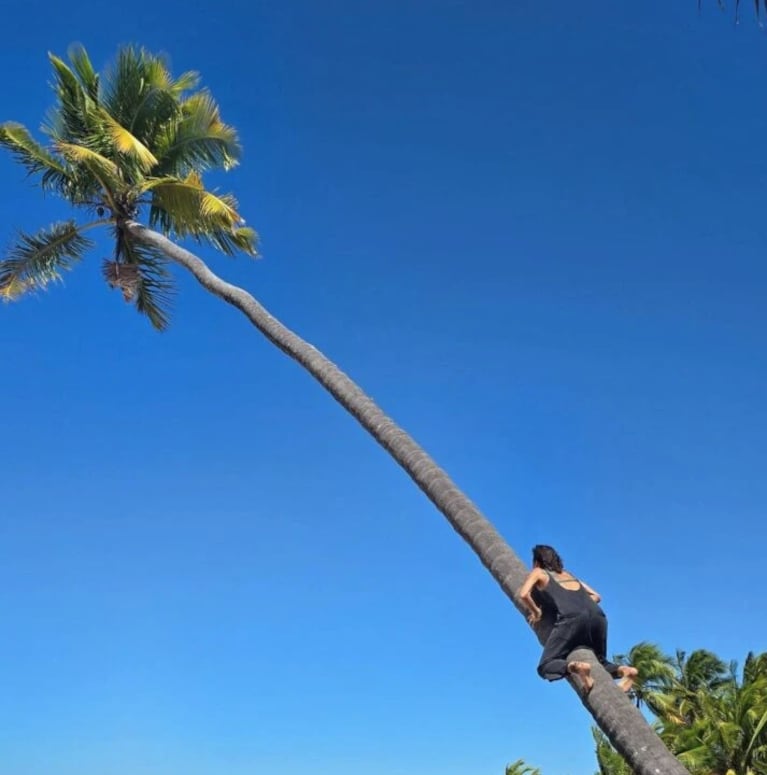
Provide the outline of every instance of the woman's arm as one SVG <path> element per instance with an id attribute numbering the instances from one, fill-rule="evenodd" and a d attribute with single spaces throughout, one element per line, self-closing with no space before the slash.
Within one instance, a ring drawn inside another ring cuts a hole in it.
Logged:
<path id="1" fill-rule="evenodd" d="M 530 572 L 522 586 L 519 593 L 519 598 L 530 612 L 528 620 L 531 624 L 535 624 L 541 620 L 542 612 L 532 596 L 532 590 L 537 586 L 541 579 L 545 576 L 545 572 L 539 568 L 535 568 Z"/>

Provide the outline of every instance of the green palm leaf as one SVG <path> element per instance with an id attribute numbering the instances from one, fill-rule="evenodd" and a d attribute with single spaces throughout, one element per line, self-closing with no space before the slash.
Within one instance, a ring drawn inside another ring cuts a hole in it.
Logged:
<path id="1" fill-rule="evenodd" d="M 96 122 L 93 115 L 95 103 L 85 90 L 75 74 L 64 62 L 53 54 L 49 54 L 49 58 L 54 68 L 55 81 L 54 86 L 58 102 L 55 109 L 49 116 L 48 122 L 43 129 L 54 139 L 65 142 L 81 142 L 89 139 Z"/>
<path id="2" fill-rule="evenodd" d="M 180 101 L 184 92 L 195 88 L 199 81 L 199 75 L 192 71 L 184 73 L 177 78 L 173 78 L 163 57 L 151 54 L 142 48 L 126 47 L 120 50 L 116 62 L 107 72 L 104 84 L 102 104 L 113 117 L 143 142 L 147 144 L 154 140 L 158 129 L 181 115 Z"/>
<path id="3" fill-rule="evenodd" d="M 102 109 L 100 113 L 105 125 L 106 130 L 116 150 L 136 161 L 142 170 L 148 171 L 157 164 L 157 160 L 150 150 L 137 138 L 110 115 L 107 111 Z"/>
<path id="4" fill-rule="evenodd" d="M 767 707 L 765 707 L 764 712 L 755 724 L 744 755 L 744 759 L 748 760 L 752 752 L 767 744 L 767 735 L 763 734 L 767 726 Z M 764 708 L 765 703 L 761 704 Z"/>
<path id="5" fill-rule="evenodd" d="M 186 176 L 191 170 L 201 171 L 219 167 L 227 170 L 233 168 L 239 162 L 240 148 L 236 131 L 221 121 L 218 107 L 210 94 L 203 90 L 193 95 L 182 104 L 182 118 L 178 123 L 167 126 L 164 136 L 158 138 L 157 154 L 160 161 L 158 173 L 180 177 Z"/>
<path id="6" fill-rule="evenodd" d="M 250 227 L 241 226 L 233 229 L 213 229 L 197 235 L 198 241 L 207 242 L 226 255 L 232 256 L 239 252 L 243 252 L 253 257 L 258 257 L 258 233 Z"/>
<path id="7" fill-rule="evenodd" d="M 41 174 L 42 186 L 44 190 L 56 190 L 64 193 L 72 183 L 70 171 L 62 161 L 51 154 L 42 146 L 34 140 L 29 132 L 23 125 L 13 122 L 6 122 L 0 126 L 0 144 L 8 149 L 18 161 L 27 169 L 30 174 Z"/>
<path id="8" fill-rule="evenodd" d="M 506 775 L 541 775 L 541 770 L 529 766 L 521 759 L 509 765 L 508 764 L 505 771 Z"/>
<path id="9" fill-rule="evenodd" d="M 68 54 L 73 70 L 86 93 L 94 102 L 98 102 L 99 96 L 99 77 L 93 68 L 92 64 L 84 47 L 78 44 L 73 44 L 68 50 Z"/>
<path id="10" fill-rule="evenodd" d="M 14 299 L 31 290 L 44 288 L 47 284 L 61 278 L 61 271 L 70 269 L 92 245 L 91 241 L 83 236 L 80 229 L 74 221 L 58 223 L 33 235 L 21 233 L 16 244 L 8 253 L 8 257 L 0 262 L 0 292 L 5 300 Z"/>
<path id="11" fill-rule="evenodd" d="M 598 775 L 632 775 L 630 767 L 619 753 L 613 748 L 608 739 L 598 728 L 592 727 L 592 733 L 596 746 L 596 754 L 599 771 Z"/>
<path id="12" fill-rule="evenodd" d="M 152 192 L 152 207 L 150 211 L 150 223 L 166 233 L 174 233 L 179 236 L 191 236 L 197 240 L 207 242 L 228 255 L 243 252 L 253 256 L 257 255 L 257 232 L 245 226 L 237 211 L 237 202 L 232 195 L 217 195 L 204 189 L 200 177 L 193 172 L 183 180 L 165 178 L 148 181 L 143 190 Z"/>
<path id="13" fill-rule="evenodd" d="M 112 75 L 110 82 L 110 89 L 106 99 L 108 106 L 117 106 L 123 113 L 124 126 L 144 143 L 154 143 L 157 137 L 158 129 L 166 126 L 180 117 L 181 113 L 180 101 L 184 92 L 195 88 L 200 80 L 197 72 L 189 71 L 174 79 L 171 75 L 163 59 L 143 51 L 134 49 L 123 64 L 115 68 L 118 74 L 121 68 L 125 72 L 141 73 L 137 89 L 129 96 L 127 88 L 118 84 L 115 79 L 119 79 L 119 75 Z"/>
<path id="14" fill-rule="evenodd" d="M 152 203 L 154 208 L 161 210 L 170 220 L 169 225 L 178 235 L 197 234 L 209 228 L 234 228 L 241 220 L 237 210 L 237 201 L 230 195 L 219 196 L 205 189 L 199 176 L 195 173 L 191 173 L 183 179 L 169 177 L 147 181 L 143 188 L 145 192 L 151 191 L 153 196 Z"/>
<path id="15" fill-rule="evenodd" d="M 78 164 L 92 174 L 99 182 L 106 193 L 113 194 L 123 188 L 125 184 L 120 168 L 116 163 L 97 152 L 82 145 L 60 142 L 57 147 L 61 154 L 73 164 Z"/>
<path id="16" fill-rule="evenodd" d="M 674 678 L 675 674 L 672 658 L 663 653 L 657 645 L 646 642 L 640 642 L 631 648 L 627 655 L 615 655 L 614 660 L 617 664 L 633 665 L 638 671 L 638 676 L 630 695 L 639 707 L 646 704 L 653 712 L 657 712 L 654 704 L 663 702 L 663 692 Z"/>
<path id="17" fill-rule="evenodd" d="M 115 120 L 124 126 L 131 126 L 134 118 L 146 95 L 158 81 L 167 80 L 160 75 L 167 70 L 159 57 L 153 57 L 140 48 L 126 47 L 120 50 L 114 64 L 108 69 L 103 84 L 102 104 Z M 155 64 L 148 69 L 147 64 L 151 59 Z M 154 82 L 148 80 L 148 75 Z"/>

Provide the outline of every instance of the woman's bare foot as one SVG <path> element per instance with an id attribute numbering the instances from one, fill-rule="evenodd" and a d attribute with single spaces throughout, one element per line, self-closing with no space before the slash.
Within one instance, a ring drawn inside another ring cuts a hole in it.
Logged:
<path id="1" fill-rule="evenodd" d="M 637 669 L 633 667 L 624 665 L 619 668 L 618 675 L 622 677 L 622 680 L 618 684 L 619 688 L 624 692 L 629 692 L 633 686 L 638 673 Z"/>
<path id="2" fill-rule="evenodd" d="M 574 661 L 567 664 L 568 673 L 578 675 L 585 691 L 587 693 L 593 688 L 594 680 L 591 675 L 591 667 L 588 663 Z"/>

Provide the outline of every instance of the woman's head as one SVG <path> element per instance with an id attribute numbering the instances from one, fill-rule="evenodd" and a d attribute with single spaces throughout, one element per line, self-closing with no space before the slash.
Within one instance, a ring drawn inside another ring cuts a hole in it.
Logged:
<path id="1" fill-rule="evenodd" d="M 546 545 L 536 545 L 533 549 L 533 566 L 541 568 L 545 570 L 560 573 L 563 569 L 563 563 L 560 556 L 553 547 Z"/>

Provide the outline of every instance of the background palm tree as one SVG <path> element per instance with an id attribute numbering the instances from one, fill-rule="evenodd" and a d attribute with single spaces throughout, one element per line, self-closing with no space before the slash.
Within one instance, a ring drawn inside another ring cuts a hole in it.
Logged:
<path id="1" fill-rule="evenodd" d="M 669 700 L 660 717 L 660 734 L 695 774 L 721 773 L 725 775 L 767 775 L 767 654 L 746 656 L 742 679 L 738 679 L 735 664 L 726 673 L 721 669 L 724 663 L 711 653 L 700 650 L 692 653 L 689 660 L 681 660 L 682 671 L 670 689 Z"/>
<path id="2" fill-rule="evenodd" d="M 678 650 L 673 658 L 665 655 L 655 646 L 641 642 L 629 652 L 636 666 L 648 677 L 642 700 L 656 718 L 655 726 L 667 745 L 684 763 L 693 775 L 767 775 L 767 653 L 747 655 L 740 680 L 735 663 L 726 663 L 710 651 L 700 649 L 689 653 Z M 600 731 L 593 729 L 600 775 L 632 775 L 633 771 Z"/>
<path id="3" fill-rule="evenodd" d="M 526 764 L 524 760 L 520 759 L 513 763 L 506 766 L 505 775 L 542 775 L 540 769 L 531 767 Z"/>
<path id="4" fill-rule="evenodd" d="M 734 681 L 735 662 L 726 663 L 714 653 L 704 649 L 698 649 L 688 654 L 684 651 L 678 649 L 675 654 L 674 664 L 676 671 L 675 679 L 681 688 L 689 692 L 694 693 L 700 690 L 714 691 L 725 684 Z"/>
<path id="5" fill-rule="evenodd" d="M 722 688 L 736 683 L 736 663 L 725 664 L 716 654 L 704 649 L 699 649 L 688 654 L 680 650 L 676 651 L 674 662 L 675 676 L 664 694 L 656 698 L 657 707 L 656 711 L 662 719 L 673 719 L 680 724 L 690 724 L 701 715 L 706 715 L 701 705 L 706 703 L 708 697 L 716 695 Z"/>
<path id="6" fill-rule="evenodd" d="M 630 694 L 635 701 L 638 708 L 647 705 L 652 711 L 657 703 L 661 701 L 668 687 L 675 677 L 674 661 L 661 650 L 659 646 L 646 642 L 641 642 L 631 648 L 626 655 L 616 655 L 613 660 L 618 664 L 633 665 L 638 671 L 638 675 Z"/>
<path id="7" fill-rule="evenodd" d="M 168 238 L 186 238 L 209 244 L 227 254 L 256 252 L 256 232 L 245 226 L 234 197 L 205 189 L 202 176 L 211 169 L 228 170 L 237 163 L 240 150 L 235 131 L 221 121 L 217 105 L 192 72 L 173 78 L 162 59 L 136 47 L 122 48 L 113 66 L 102 76 L 95 71 L 83 47 L 72 48 L 68 64 L 52 55 L 56 104 L 44 128 L 48 145 L 39 144 L 23 125 L 9 122 L 0 126 L 0 141 L 32 175 L 39 177 L 43 190 L 60 196 L 91 216 L 84 224 L 72 219 L 20 237 L 7 258 L 0 262 L 0 296 L 11 301 L 48 285 L 79 262 L 93 245 L 87 235 L 94 227 L 107 227 L 112 233 L 112 256 L 103 262 L 103 277 L 160 330 L 168 325 L 168 303 L 174 290 L 168 266 L 172 261 L 188 270 L 210 292 L 242 311 L 255 327 L 319 381 L 397 461 L 465 539 L 520 611 L 525 611 L 516 596 L 528 570 L 485 517 L 414 440 L 401 429 L 335 364 L 269 314 L 250 293 L 219 278 L 202 260 Z M 686 772 L 636 710 L 595 663 L 592 652 L 580 650 L 573 657 L 592 662 L 598 684 L 583 701 L 611 741 L 642 775 L 681 775 Z M 137 222 L 145 214 L 149 227 Z"/>

